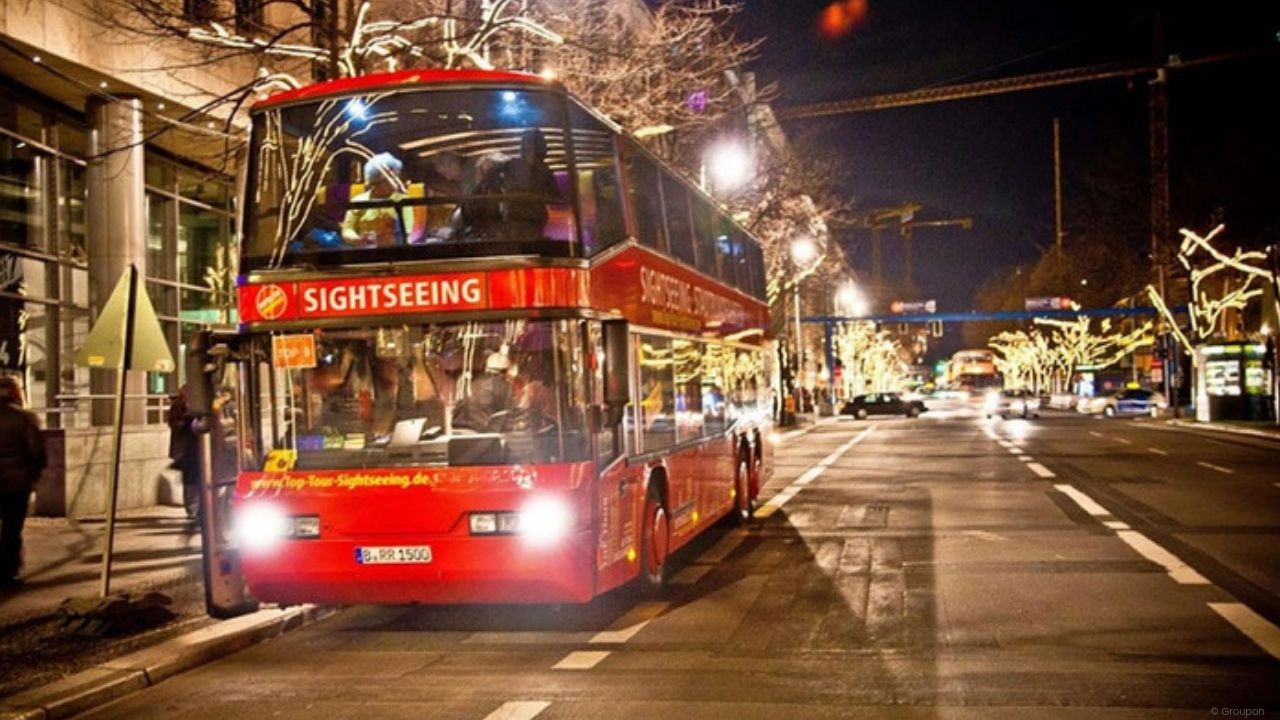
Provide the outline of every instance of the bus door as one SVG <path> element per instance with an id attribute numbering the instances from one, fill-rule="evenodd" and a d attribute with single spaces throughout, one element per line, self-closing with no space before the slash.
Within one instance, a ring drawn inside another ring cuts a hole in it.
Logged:
<path id="1" fill-rule="evenodd" d="M 237 377 L 235 361 L 236 336 L 216 336 L 208 331 L 200 331 L 191 338 L 186 357 L 188 408 L 201 445 L 201 531 L 206 608 L 210 617 L 229 618 L 255 611 L 259 605 L 248 593 L 241 568 L 239 553 L 232 538 L 231 509 L 238 468 L 243 424 L 235 408 L 245 405 L 237 402 L 232 389 L 254 385 L 249 378 Z"/>

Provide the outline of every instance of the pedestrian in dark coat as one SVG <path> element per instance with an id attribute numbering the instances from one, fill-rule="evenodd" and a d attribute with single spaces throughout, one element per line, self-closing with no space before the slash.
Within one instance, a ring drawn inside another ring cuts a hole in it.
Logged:
<path id="1" fill-rule="evenodd" d="M 195 517 L 198 508 L 201 482 L 201 471 L 198 439 L 193 429 L 186 396 L 187 386 L 183 385 L 177 394 L 172 397 L 167 417 L 170 433 L 169 455 L 173 467 L 181 471 L 183 490 L 183 499 L 188 517 Z"/>
<path id="2" fill-rule="evenodd" d="M 21 386 L 16 377 L 0 377 L 0 587 L 13 588 L 21 584 L 17 577 L 21 564 L 22 532 L 31 493 L 47 462 L 43 440 L 36 416 L 24 410 Z"/>

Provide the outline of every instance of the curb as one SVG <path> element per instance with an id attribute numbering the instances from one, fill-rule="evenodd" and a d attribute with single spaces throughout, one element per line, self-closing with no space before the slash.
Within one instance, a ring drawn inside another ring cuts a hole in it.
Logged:
<path id="1" fill-rule="evenodd" d="M 336 612 L 334 608 L 306 605 L 287 609 L 264 610 L 223 622 L 115 659 L 41 687 L 26 691 L 0 701 L 0 720 L 58 720 L 82 713 L 156 684 L 168 678 L 308 624 Z"/>
<path id="2" fill-rule="evenodd" d="M 1212 423 L 1205 423 L 1171 419 L 1164 421 L 1166 425 L 1174 428 L 1190 430 L 1201 430 L 1254 437 L 1280 443 L 1280 433 Z"/>

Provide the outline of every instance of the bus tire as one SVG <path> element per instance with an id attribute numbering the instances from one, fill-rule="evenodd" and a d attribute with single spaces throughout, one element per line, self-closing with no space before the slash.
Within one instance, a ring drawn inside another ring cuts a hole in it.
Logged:
<path id="1" fill-rule="evenodd" d="M 651 483 L 645 499 L 641 533 L 639 588 L 642 594 L 651 597 L 661 594 L 665 587 L 667 565 L 670 549 L 670 524 L 669 517 L 658 483 Z"/>
<path id="2" fill-rule="evenodd" d="M 749 526 L 755 510 L 755 501 L 752 495 L 752 464 L 749 460 L 749 453 L 745 452 L 739 454 L 735 483 L 734 509 L 733 514 L 735 525 L 742 526 Z"/>

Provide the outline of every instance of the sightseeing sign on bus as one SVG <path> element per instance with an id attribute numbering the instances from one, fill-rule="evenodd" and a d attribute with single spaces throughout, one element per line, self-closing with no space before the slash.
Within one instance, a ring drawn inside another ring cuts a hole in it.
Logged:
<path id="1" fill-rule="evenodd" d="M 660 587 L 669 555 L 726 514 L 746 519 L 771 466 L 764 268 L 759 244 L 700 192 L 552 82 L 525 74 L 469 71 L 407 71 L 324 83 L 270 97 L 254 108 L 239 292 L 240 330 L 227 353 L 239 366 L 239 464 L 233 513 L 245 579 L 255 598 L 277 602 L 582 602 L 629 581 Z"/>

